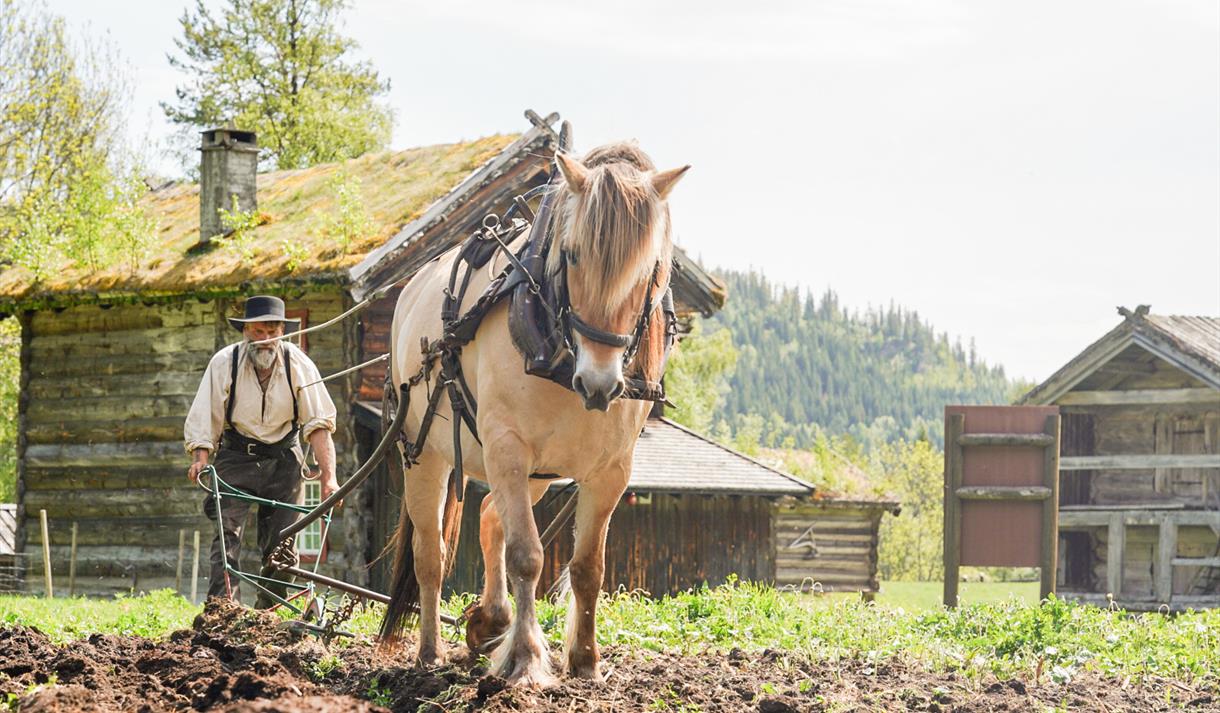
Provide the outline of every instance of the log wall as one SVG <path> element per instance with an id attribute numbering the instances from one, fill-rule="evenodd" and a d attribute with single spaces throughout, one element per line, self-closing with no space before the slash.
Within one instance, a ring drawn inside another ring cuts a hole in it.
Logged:
<path id="1" fill-rule="evenodd" d="M 880 520 L 885 511 L 880 505 L 870 507 L 857 504 L 845 504 L 828 501 L 786 501 L 778 505 L 775 512 L 776 586 L 787 586 L 809 590 L 816 582 L 823 591 L 877 592 L 879 588 L 877 577 L 878 562 L 877 551 Z"/>
<path id="2" fill-rule="evenodd" d="M 743 580 L 773 582 L 775 568 L 771 517 L 773 502 L 766 497 L 740 496 L 710 496 L 652 493 L 646 502 L 642 496 L 635 506 L 621 501 L 613 516 L 607 540 L 604 590 L 641 590 L 659 596 L 706 584 L 714 586 L 724 583 L 731 574 Z M 446 585 L 448 591 L 479 592 L 482 586 L 483 564 L 478 542 L 478 507 L 487 491 L 473 483 L 467 489 L 461 537 L 455 567 Z M 559 535 L 548 550 L 538 593 L 545 593 L 572 555 L 571 529 Z M 553 488 L 534 509 L 540 532 L 550 522 L 567 497 Z"/>
<path id="3" fill-rule="evenodd" d="M 54 576 L 66 583 L 71 522 L 78 523 L 77 590 L 89 594 L 173 586 L 180 528 L 188 531 L 188 558 L 183 579 L 189 579 L 190 531 L 198 529 L 202 536 L 201 579 L 207 578 L 206 554 L 215 531 L 200 509 L 205 494 L 188 483 L 184 475 L 189 460 L 183 449 L 182 424 L 208 361 L 216 350 L 241 338 L 225 321 L 240 303 L 225 299 L 207 300 L 186 299 L 168 304 L 86 305 L 29 313 L 22 346 L 29 354 L 24 366 L 20 461 L 21 545 L 29 556 L 28 587 L 38 589 L 42 582 L 41 537 L 37 511 L 47 509 Z M 339 327 L 308 335 L 307 350 L 325 376 L 349 364 L 352 337 Z M 336 439 L 341 477 L 355 463 L 349 406 L 355 378 L 327 384 L 339 412 Z M 289 310 L 306 310 L 308 323 L 317 323 L 341 313 L 349 299 L 337 289 L 284 296 Z M 332 529 L 329 570 L 346 574 L 345 528 L 338 522 Z M 256 565 L 253 526 L 244 546 L 249 566 Z"/>

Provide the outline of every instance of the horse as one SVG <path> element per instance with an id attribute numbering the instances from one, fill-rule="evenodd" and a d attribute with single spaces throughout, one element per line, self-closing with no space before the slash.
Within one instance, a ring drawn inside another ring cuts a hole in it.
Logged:
<path id="1" fill-rule="evenodd" d="M 522 687 L 544 688 L 557 682 L 535 610 L 536 589 L 545 561 L 532 510 L 551 482 L 529 477 L 541 473 L 558 473 L 579 483 L 573 554 L 566 570 L 570 588 L 563 657 L 566 674 L 601 680 L 594 616 L 603 581 L 605 543 L 610 519 L 629 482 L 634 447 L 652 404 L 647 401 L 622 399 L 626 375 L 660 383 L 666 354 L 666 321 L 641 315 L 652 296 L 669 288 L 673 249 L 667 198 L 690 166 L 662 171 L 631 141 L 596 148 L 581 158 L 557 151 L 555 161 L 561 180 L 550 186 L 554 207 L 544 279 L 553 280 L 564 272 L 571 309 L 570 347 L 574 360 L 571 388 L 525 373 L 510 334 L 507 299 L 492 307 L 460 354 L 461 370 L 477 405 L 476 433 L 461 429 L 459 458 L 467 475 L 487 482 L 490 492 L 481 505 L 479 538 L 485 565 L 485 583 L 477 605 L 468 610 L 467 642 L 475 652 L 491 651 L 492 673 Z M 391 599 L 380 631 L 383 642 L 397 642 L 417 610 L 419 625 L 418 665 L 428 667 L 443 661 L 439 612 L 441 589 L 457 542 L 461 484 L 449 477 L 455 461 L 454 439 L 433 436 L 425 441 L 415 462 L 404 469 L 404 496 L 399 525 L 389 546 L 394 551 Z M 417 433 L 425 414 L 429 379 L 412 385 L 407 381 L 426 364 L 419 346 L 442 336 L 441 313 L 447 282 L 457 256 L 456 249 L 425 265 L 400 292 L 391 325 L 391 378 L 394 389 L 417 389 L 422 395 L 408 400 L 403 427 L 405 438 Z M 473 275 L 462 310 L 492 281 L 495 263 Z M 638 327 L 642 328 L 633 355 L 618 338 Z M 436 418 L 456 419 L 448 399 L 439 399 Z M 516 612 L 507 599 L 511 587 Z"/>

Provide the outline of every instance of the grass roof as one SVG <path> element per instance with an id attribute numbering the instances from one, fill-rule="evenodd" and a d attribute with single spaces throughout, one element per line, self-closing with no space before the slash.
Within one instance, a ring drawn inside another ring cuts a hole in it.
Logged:
<path id="1" fill-rule="evenodd" d="M 515 135 L 497 135 L 474 141 L 371 154 L 343 162 L 258 175 L 258 224 L 251 232 L 246 255 L 220 244 L 203 251 L 192 251 L 199 238 L 199 185 L 180 183 L 149 192 L 142 204 L 158 225 L 150 256 L 134 271 L 122 264 L 94 272 L 70 265 L 38 283 L 23 268 L 9 268 L 0 274 L 0 302 L 29 304 L 44 299 L 55 302 L 76 297 L 218 292 L 243 285 L 343 280 L 344 272 L 418 216 L 465 177 L 514 141 Z M 346 175 L 359 181 L 358 200 L 368 218 L 368 230 L 350 240 L 345 252 L 329 227 L 338 206 L 336 183 Z"/>

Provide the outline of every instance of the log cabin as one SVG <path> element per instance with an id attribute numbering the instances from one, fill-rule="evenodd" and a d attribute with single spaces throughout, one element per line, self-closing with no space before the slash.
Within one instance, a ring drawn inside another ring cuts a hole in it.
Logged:
<path id="1" fill-rule="evenodd" d="M 1220 607 L 1220 317 L 1152 315 L 1147 305 L 1132 310 L 1119 308 L 1123 321 L 1022 398 L 1021 404 L 1058 405 L 1062 414 L 1060 474 L 1058 593 L 1065 597 L 1102 605 L 1114 604 L 1132 610 L 1175 610 Z"/>

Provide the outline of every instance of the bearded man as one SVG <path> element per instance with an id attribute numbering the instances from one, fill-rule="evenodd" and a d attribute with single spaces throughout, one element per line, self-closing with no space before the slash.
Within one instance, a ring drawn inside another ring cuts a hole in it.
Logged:
<path id="1" fill-rule="evenodd" d="M 285 340 L 267 341 L 283 336 L 286 325 L 295 331 L 299 322 L 286 318 L 283 300 L 273 296 L 254 296 L 247 299 L 243 318 L 229 318 L 230 324 L 243 333 L 243 340 L 220 349 L 210 360 L 184 425 L 185 448 L 194 458 L 187 475 L 193 483 L 210 461 L 227 484 L 261 498 L 289 503 L 301 503 L 303 458 L 298 437 L 304 435 L 318 461 L 323 500 L 337 489 L 333 435 L 337 409 L 324 386 L 316 366 L 302 350 Z M 229 565 L 238 567 L 243 532 L 251 502 L 222 497 L 220 524 Z M 277 533 L 297 519 L 295 511 L 260 504 L 257 519 L 257 542 L 264 560 L 277 547 Z M 212 543 L 208 596 L 239 598 L 238 581 L 227 576 L 221 554 L 221 542 L 219 534 Z M 214 498 L 208 494 L 203 507 L 209 519 L 217 520 Z M 270 606 L 275 601 L 260 589 L 257 606 Z M 282 598 L 286 594 L 284 585 L 272 585 L 267 588 Z M 271 576 L 273 571 L 264 567 L 263 576 Z"/>

